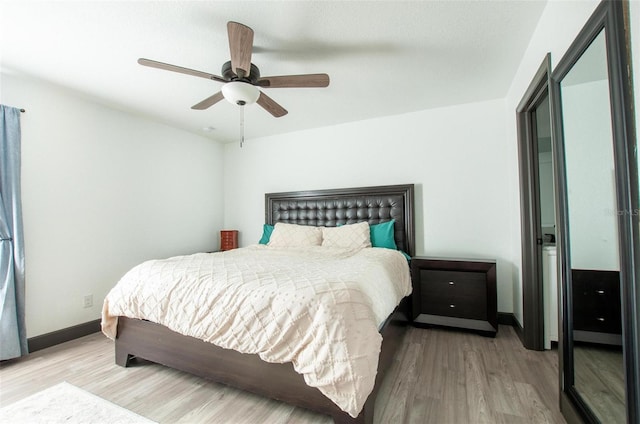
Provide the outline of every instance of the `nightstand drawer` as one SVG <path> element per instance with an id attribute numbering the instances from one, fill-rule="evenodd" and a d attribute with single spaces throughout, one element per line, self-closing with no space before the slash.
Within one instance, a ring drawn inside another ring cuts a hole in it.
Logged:
<path id="1" fill-rule="evenodd" d="M 614 316 L 613 314 L 601 313 L 597 311 L 588 315 L 576 316 L 574 323 L 574 328 L 579 330 L 593 332 L 617 334 L 621 334 L 622 330 L 620 316 Z"/>
<path id="2" fill-rule="evenodd" d="M 423 301 L 422 313 L 432 315 L 438 315 L 471 319 L 486 320 L 487 318 L 486 302 L 476 302 L 475 299 L 465 298 L 463 299 L 453 299 L 449 301 L 441 302 L 435 302 Z"/>
<path id="3" fill-rule="evenodd" d="M 421 269 L 420 274 L 421 290 L 423 294 L 436 295 L 439 293 L 463 295 L 484 297 L 486 289 L 485 282 L 486 278 L 484 273 L 474 272 L 449 271 L 437 270 L 429 270 Z"/>

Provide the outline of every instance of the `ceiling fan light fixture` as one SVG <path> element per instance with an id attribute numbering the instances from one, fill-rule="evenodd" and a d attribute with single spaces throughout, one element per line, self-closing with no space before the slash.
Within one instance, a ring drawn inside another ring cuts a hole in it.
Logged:
<path id="1" fill-rule="evenodd" d="M 243 106 L 252 104 L 256 102 L 261 94 L 258 88 L 248 83 L 240 81 L 232 81 L 223 85 L 221 90 L 223 95 L 226 100 L 233 104 Z"/>

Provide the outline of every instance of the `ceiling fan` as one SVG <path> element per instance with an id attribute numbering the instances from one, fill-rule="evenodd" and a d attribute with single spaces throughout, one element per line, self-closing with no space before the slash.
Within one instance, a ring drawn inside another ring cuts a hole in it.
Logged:
<path id="1" fill-rule="evenodd" d="M 242 106 L 257 103 L 275 117 L 280 117 L 289 113 L 284 108 L 256 87 L 268 88 L 328 87 L 329 83 L 329 75 L 322 73 L 318 74 L 290 75 L 261 77 L 258 67 L 251 63 L 254 33 L 251 28 L 242 24 L 230 21 L 227 25 L 231 60 L 223 64 L 220 76 L 200 71 L 143 58 L 138 59 L 138 63 L 142 65 L 185 74 L 204 78 L 223 83 L 222 90 L 194 105 L 191 109 L 202 110 L 207 109 L 224 98 L 232 103 Z"/>

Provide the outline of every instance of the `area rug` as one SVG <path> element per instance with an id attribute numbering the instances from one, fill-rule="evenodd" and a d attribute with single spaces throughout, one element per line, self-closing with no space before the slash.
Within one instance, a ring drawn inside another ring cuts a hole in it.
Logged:
<path id="1" fill-rule="evenodd" d="M 0 409 L 0 423 L 31 424 L 52 424 L 56 423 L 77 424 L 135 424 L 153 424 L 154 422 L 68 383 L 63 382 Z"/>

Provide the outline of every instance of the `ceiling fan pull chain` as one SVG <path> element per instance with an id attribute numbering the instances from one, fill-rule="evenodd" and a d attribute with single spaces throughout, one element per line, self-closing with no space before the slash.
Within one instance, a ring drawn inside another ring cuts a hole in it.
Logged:
<path id="1" fill-rule="evenodd" d="M 242 149 L 244 142 L 244 106 L 240 106 L 240 131 L 241 135 L 240 146 Z"/>

